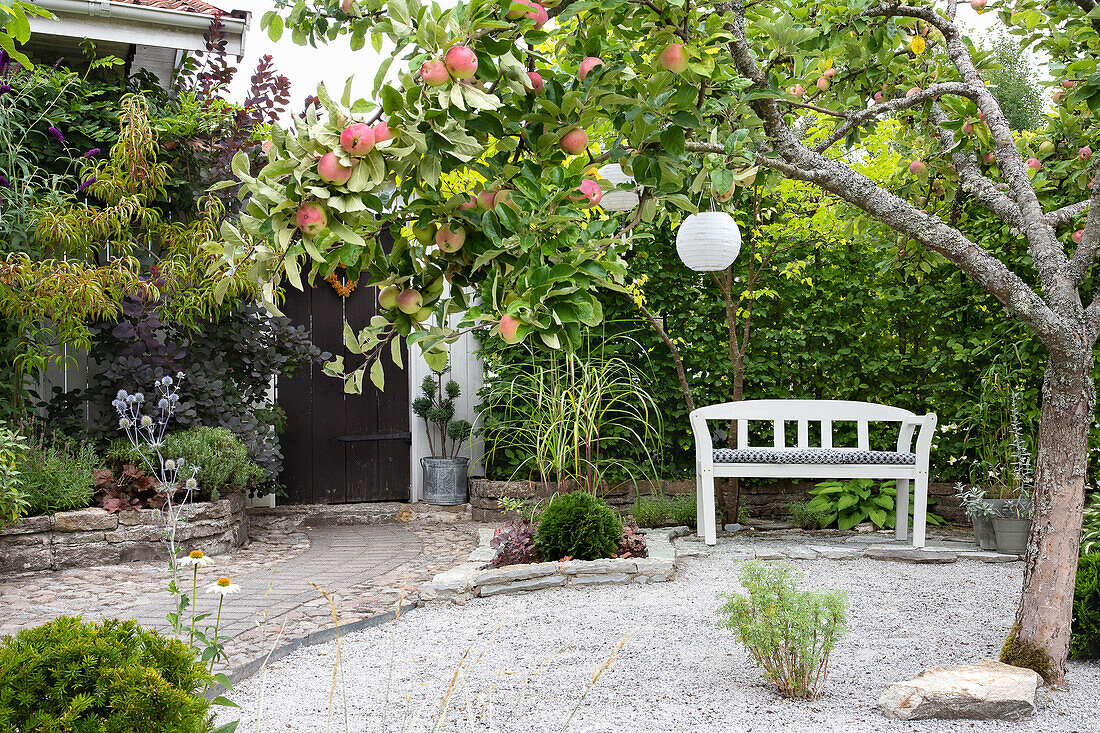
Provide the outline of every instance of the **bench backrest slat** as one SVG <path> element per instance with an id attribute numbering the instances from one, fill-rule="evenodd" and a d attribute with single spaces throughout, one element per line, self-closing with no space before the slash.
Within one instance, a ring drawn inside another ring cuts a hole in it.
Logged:
<path id="1" fill-rule="evenodd" d="M 832 420 L 822 420 L 821 423 L 821 448 L 833 448 L 832 439 Z"/>
<path id="2" fill-rule="evenodd" d="M 869 450 L 869 435 L 868 420 L 861 420 L 857 422 L 857 446 L 859 450 Z"/>
<path id="3" fill-rule="evenodd" d="M 809 446 L 808 428 L 809 422 L 808 420 L 798 420 L 798 448 L 803 449 L 808 448 Z"/>

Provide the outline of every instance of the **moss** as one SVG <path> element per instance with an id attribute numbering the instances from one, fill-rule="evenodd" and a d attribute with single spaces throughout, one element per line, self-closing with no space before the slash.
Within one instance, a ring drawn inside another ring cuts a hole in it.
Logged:
<path id="1" fill-rule="evenodd" d="M 1023 668 L 1032 669 L 1040 675 L 1046 684 L 1050 684 L 1053 675 L 1052 662 L 1048 654 L 1041 649 L 1019 639 L 1019 623 L 1015 621 L 1002 648 L 999 659 L 1003 663 Z"/>

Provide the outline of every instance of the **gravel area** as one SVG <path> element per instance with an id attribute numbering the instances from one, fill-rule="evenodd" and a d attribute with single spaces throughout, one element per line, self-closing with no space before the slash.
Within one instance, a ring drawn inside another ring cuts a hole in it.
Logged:
<path id="1" fill-rule="evenodd" d="M 1031 720 L 1017 724 L 976 721 L 925 721 L 910 723 L 886 720 L 874 706 L 882 689 L 891 682 L 912 677 L 928 666 L 968 663 L 996 655 L 1012 618 L 1021 583 L 1022 565 L 963 561 L 946 565 L 918 565 L 870 560 L 792 562 L 805 573 L 804 587 L 844 588 L 851 601 L 851 631 L 835 649 L 823 697 L 813 702 L 789 701 L 772 692 L 744 649 L 714 623 L 718 592 L 737 590 L 738 550 L 746 541 L 728 538 L 703 555 L 682 559 L 676 581 L 652 585 L 558 589 L 469 601 L 466 605 L 420 608 L 395 622 L 342 637 L 342 682 L 337 682 L 331 730 L 344 731 L 343 688 L 350 731 L 430 731 L 442 707 L 446 721 L 438 730 L 559 731 L 579 701 L 570 731 L 982 731 L 1096 732 L 1100 701 L 1100 665 L 1072 663 L 1066 692 L 1043 692 L 1044 708 Z M 254 730 L 257 701 L 262 686 L 261 731 L 324 731 L 337 645 L 330 643 L 300 650 L 238 686 L 231 698 L 242 705 L 240 731 Z M 580 703 L 597 669 L 629 635 L 617 656 Z M 452 696 L 441 704 L 454 679 Z"/>

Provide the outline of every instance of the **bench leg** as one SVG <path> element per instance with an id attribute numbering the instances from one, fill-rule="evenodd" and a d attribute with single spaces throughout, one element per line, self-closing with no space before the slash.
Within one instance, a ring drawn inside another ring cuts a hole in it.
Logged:
<path id="1" fill-rule="evenodd" d="M 926 543 L 925 532 L 926 528 L 928 473 L 919 473 L 916 478 L 914 484 L 913 545 L 913 547 L 924 547 Z"/>
<path id="2" fill-rule="evenodd" d="M 706 544 L 712 546 L 716 544 L 715 494 L 714 489 L 714 478 L 712 469 L 708 469 L 699 472 L 700 490 L 696 509 L 699 513 L 699 526 L 704 528 L 703 536 Z"/>
<path id="3" fill-rule="evenodd" d="M 907 539 L 907 535 L 909 512 L 909 479 L 896 479 L 896 539 L 903 541 Z"/>
<path id="4" fill-rule="evenodd" d="M 704 483 L 700 464 L 697 462 L 696 467 L 697 489 L 697 537 L 705 537 L 705 526 L 703 518 L 703 503 Z"/>

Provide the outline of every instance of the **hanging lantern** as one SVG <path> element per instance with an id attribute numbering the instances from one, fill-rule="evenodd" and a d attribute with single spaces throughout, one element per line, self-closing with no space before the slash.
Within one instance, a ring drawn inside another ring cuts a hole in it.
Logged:
<path id="1" fill-rule="evenodd" d="M 635 191 L 621 190 L 616 187 L 621 184 L 634 184 L 634 179 L 625 173 L 617 162 L 602 166 L 598 171 L 598 175 L 615 188 L 605 191 L 599 205 L 607 211 L 630 211 L 637 207 L 640 200 L 638 195 Z"/>
<path id="2" fill-rule="evenodd" d="M 688 216 L 678 228 L 676 240 L 677 252 L 680 258 L 690 269 L 701 272 L 718 271 L 726 269 L 734 262 L 741 248 L 741 234 L 735 221 L 727 212 L 702 212 Z"/>

